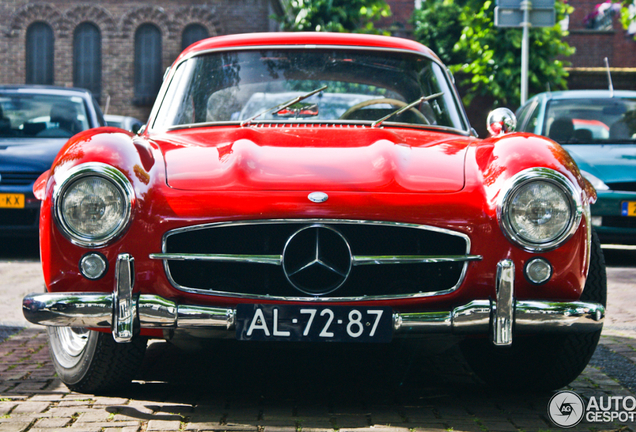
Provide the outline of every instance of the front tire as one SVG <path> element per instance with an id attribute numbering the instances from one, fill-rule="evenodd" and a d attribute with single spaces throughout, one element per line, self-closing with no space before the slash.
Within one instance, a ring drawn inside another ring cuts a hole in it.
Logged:
<path id="1" fill-rule="evenodd" d="M 95 393 L 108 391 L 128 385 L 140 368 L 146 349 L 147 339 L 142 337 L 136 337 L 129 343 L 116 343 L 110 333 L 103 333 L 80 328 L 62 327 L 48 327 L 50 353 L 57 373 L 62 382 L 71 390 L 84 393 Z"/>
<path id="2" fill-rule="evenodd" d="M 565 386 L 575 379 L 587 365 L 595 350 L 601 334 L 601 330 L 595 332 L 587 333 L 535 335 L 515 338 L 511 347 L 495 347 L 489 339 L 467 339 L 460 345 L 464 357 L 477 376 L 488 384 L 496 387 L 535 390 L 553 390 Z M 606 305 L 607 285 L 605 263 L 599 239 L 593 231 L 589 274 L 580 300 Z"/>

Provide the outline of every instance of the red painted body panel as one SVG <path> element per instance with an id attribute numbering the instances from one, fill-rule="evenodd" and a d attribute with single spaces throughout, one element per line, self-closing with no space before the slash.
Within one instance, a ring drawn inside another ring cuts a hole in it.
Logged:
<path id="1" fill-rule="evenodd" d="M 472 243 L 471 254 L 483 255 L 483 260 L 470 263 L 464 284 L 454 292 L 443 296 L 421 298 L 377 301 L 400 310 L 442 310 L 476 299 L 494 297 L 496 264 L 502 259 L 511 258 L 516 264 L 516 298 L 524 299 L 577 300 L 581 292 L 587 270 L 586 251 L 587 231 L 585 218 L 573 237 L 559 249 L 542 254 L 556 268 L 553 278 L 546 285 L 534 286 L 526 282 L 522 274 L 523 262 L 536 255 L 519 249 L 504 237 L 496 218 L 496 203 L 503 182 L 525 168 L 539 166 L 552 168 L 564 174 L 583 189 L 586 185 L 566 152 L 552 141 L 526 134 L 514 134 L 506 137 L 481 141 L 449 134 L 444 141 L 440 135 L 426 131 L 408 132 L 387 128 L 383 133 L 410 136 L 402 142 L 385 146 L 406 146 L 408 152 L 434 148 L 435 157 L 440 158 L 440 149 L 447 148 L 451 168 L 449 177 L 456 180 L 455 158 L 462 155 L 465 183 L 461 190 L 450 192 L 431 184 L 433 192 L 415 193 L 397 187 L 397 181 L 377 192 L 367 185 L 362 191 L 357 185 L 334 188 L 330 179 L 322 186 L 312 179 L 311 188 L 281 187 L 277 190 L 259 191 L 253 186 L 242 190 L 235 184 L 223 183 L 214 191 L 211 181 L 203 181 L 197 190 L 193 176 L 188 179 L 190 186 L 181 190 L 167 185 L 164 155 L 187 147 L 198 134 L 192 131 L 170 132 L 170 141 L 159 135 L 162 141 L 136 137 L 104 128 L 75 137 L 63 150 L 53 166 L 41 215 L 41 249 L 46 285 L 50 291 L 81 292 L 110 292 L 114 283 L 112 271 L 99 281 L 88 281 L 79 274 L 78 262 L 88 249 L 71 244 L 57 229 L 50 211 L 52 189 L 68 169 L 83 162 L 98 161 L 118 167 L 131 181 L 137 193 L 132 223 L 127 231 L 115 242 L 100 249 L 113 267 L 118 253 L 129 253 L 135 257 L 136 289 L 143 293 L 153 293 L 182 303 L 230 306 L 251 300 L 186 293 L 174 288 L 167 279 L 161 261 L 148 259 L 149 254 L 161 252 L 162 235 L 170 229 L 209 222 L 288 218 L 292 219 L 315 218 L 393 221 L 421 224 L 451 229 L 469 235 Z M 205 141 L 216 154 L 228 134 L 244 132 L 226 127 L 207 130 Z M 369 129 L 360 128 L 349 132 L 351 142 L 378 142 L 369 138 Z M 290 139 L 280 142 L 279 148 L 293 147 L 297 134 L 312 133 L 311 127 L 291 130 Z M 316 190 L 329 193 L 328 201 L 320 204 L 309 202 L 307 194 Z M 324 160 L 323 152 L 333 153 L 333 146 L 309 148 L 317 160 Z M 289 172 L 291 160 L 281 160 L 280 172 Z M 421 147 L 416 146 L 418 132 L 423 137 Z M 351 163 L 350 172 L 356 172 L 360 167 Z M 188 169 L 185 160 L 180 160 L 181 168 Z M 440 179 L 440 184 L 448 184 L 449 180 Z M 218 131 L 219 142 L 214 142 Z"/>
<path id="2" fill-rule="evenodd" d="M 154 294 L 185 304 L 228 306 L 255 300 L 183 292 L 170 284 L 161 261 L 148 258 L 150 254 L 161 252 L 163 235 L 172 229 L 213 222 L 278 219 L 336 219 L 401 222 L 444 228 L 466 234 L 471 239 L 471 254 L 484 256 L 482 260 L 470 262 L 463 284 L 452 293 L 437 296 L 358 302 L 388 305 L 399 311 L 448 310 L 476 299 L 495 298 L 495 276 L 498 261 L 512 259 L 516 267 L 515 298 L 566 301 L 578 300 L 588 271 L 588 221 L 584 218 L 573 236 L 561 247 L 540 255 L 551 262 L 555 273 L 545 285 L 533 286 L 522 276 L 525 262 L 538 254 L 523 250 L 506 239 L 497 221 L 497 204 L 506 181 L 524 169 L 539 167 L 551 168 L 567 176 L 580 192 L 583 203 L 595 200 L 595 192 L 583 178 L 569 155 L 554 141 L 528 134 L 510 134 L 485 141 L 437 128 L 382 127 L 306 124 L 207 126 L 164 132 L 146 131 L 141 138 L 112 127 L 93 130 L 74 136 L 61 151 L 51 169 L 46 183 L 38 181 L 38 197 L 44 197 L 41 214 L 41 254 L 47 290 L 58 292 L 112 292 L 114 283 L 113 267 L 118 254 L 127 253 L 135 257 L 135 288 L 139 293 Z M 87 162 L 101 162 L 117 168 L 129 179 L 136 193 L 131 222 L 125 233 L 98 250 L 107 257 L 111 270 L 101 279 L 92 282 L 79 274 L 78 262 L 90 249 L 73 244 L 61 234 L 51 213 L 53 192 L 71 168 Z M 213 38 L 191 46 L 181 57 L 207 50 L 269 45 L 341 45 L 410 50 L 433 56 L 428 49 L 412 41 L 364 35 L 304 34 L 285 35 L 269 33 Z M 329 194 L 326 203 L 309 202 L 307 194 L 318 191 Z"/>
<path id="3" fill-rule="evenodd" d="M 256 128 L 215 127 L 155 136 L 165 154 L 167 168 L 168 184 L 175 189 L 190 190 L 266 191 L 275 190 L 312 191 L 316 190 L 374 192 L 457 192 L 464 186 L 464 157 L 471 140 L 445 133 L 410 130 L 337 127 L 305 127 L 295 128 L 282 125 L 278 127 Z"/>
<path id="4" fill-rule="evenodd" d="M 435 59 L 438 58 L 430 49 L 414 41 L 400 38 L 373 35 L 336 33 L 308 32 L 286 33 L 269 33 L 237 34 L 206 39 L 194 44 L 185 50 L 176 61 L 202 51 L 259 46 L 308 46 L 317 45 L 365 47 L 417 51 Z"/>

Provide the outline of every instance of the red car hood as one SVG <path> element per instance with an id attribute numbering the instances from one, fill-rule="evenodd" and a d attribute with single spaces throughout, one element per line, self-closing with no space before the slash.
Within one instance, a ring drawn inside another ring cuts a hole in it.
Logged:
<path id="1" fill-rule="evenodd" d="M 153 137 L 164 153 L 167 169 L 167 182 L 171 188 L 186 190 L 244 191 L 255 190 L 397 192 L 457 192 L 464 186 L 464 160 L 466 149 L 473 139 L 445 133 L 418 130 L 355 128 L 328 126 L 296 127 L 279 125 L 271 127 L 216 127 L 203 129 L 174 131 Z"/>

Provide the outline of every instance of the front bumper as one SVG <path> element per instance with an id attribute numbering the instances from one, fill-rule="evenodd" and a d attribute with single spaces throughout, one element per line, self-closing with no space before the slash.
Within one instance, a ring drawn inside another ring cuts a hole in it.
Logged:
<path id="1" fill-rule="evenodd" d="M 236 309 L 206 306 L 182 305 L 158 296 L 146 294 L 133 295 L 134 269 L 134 259 L 125 253 L 118 256 L 115 272 L 115 288 L 113 293 L 56 293 L 30 294 L 23 299 L 23 314 L 29 322 L 40 325 L 100 328 L 110 328 L 117 342 L 130 342 L 136 329 L 212 329 L 230 332 L 234 330 Z M 514 299 L 514 264 L 509 260 L 503 260 L 497 266 L 497 300 L 476 300 L 448 311 L 436 311 L 409 313 L 394 313 L 393 319 L 395 334 L 427 334 L 444 333 L 467 334 L 489 334 L 494 345 L 511 345 L 513 333 L 576 332 L 592 332 L 602 329 L 606 309 L 599 303 L 579 302 L 524 301 Z"/>

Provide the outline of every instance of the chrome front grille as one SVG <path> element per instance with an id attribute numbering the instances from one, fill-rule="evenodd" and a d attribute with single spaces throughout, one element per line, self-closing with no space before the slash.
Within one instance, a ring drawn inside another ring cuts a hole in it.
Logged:
<path id="1" fill-rule="evenodd" d="M 164 260 L 165 269 L 172 284 L 179 289 L 191 292 L 257 298 L 322 300 L 427 296 L 452 292 L 461 283 L 469 261 L 482 258 L 470 254 L 470 240 L 465 234 L 426 226 L 384 222 L 337 220 L 268 220 L 210 224 L 173 230 L 164 236 L 162 253 L 151 254 L 151 258 Z"/>

